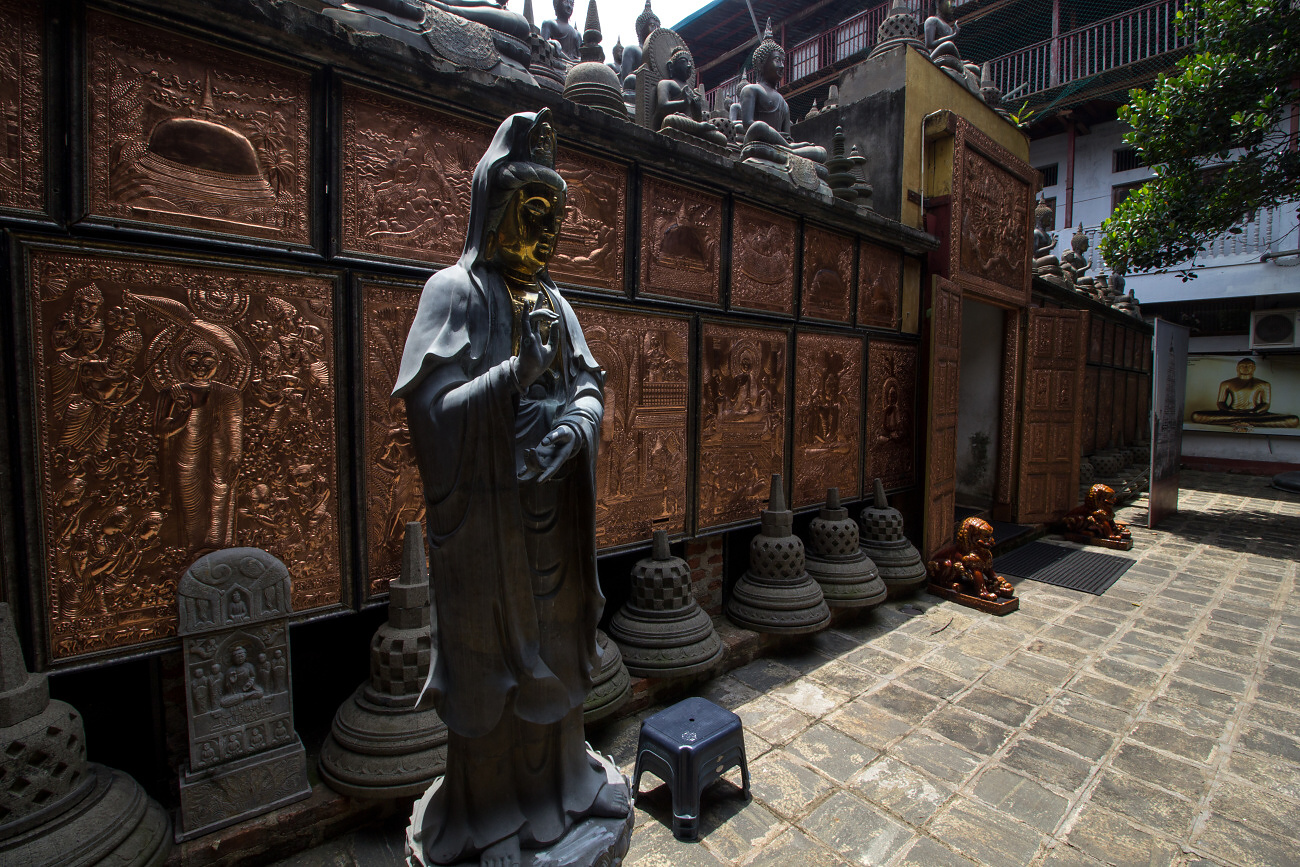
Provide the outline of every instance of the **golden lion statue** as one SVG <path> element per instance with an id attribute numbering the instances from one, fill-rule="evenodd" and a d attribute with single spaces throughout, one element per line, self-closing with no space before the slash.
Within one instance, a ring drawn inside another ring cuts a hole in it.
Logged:
<path id="1" fill-rule="evenodd" d="M 990 524 L 982 519 L 972 517 L 964 519 L 958 531 L 956 542 L 958 557 L 954 559 L 943 559 L 930 562 L 929 567 L 932 583 L 971 596 L 993 602 L 1014 596 L 1014 588 L 995 572 L 991 550 L 995 542 L 993 530 Z"/>
<path id="2" fill-rule="evenodd" d="M 1095 484 L 1090 488 L 1084 504 L 1069 512 L 1062 520 L 1062 526 L 1066 532 L 1103 539 L 1117 543 L 1124 543 L 1130 541 L 1131 535 L 1128 526 L 1114 519 L 1114 511 L 1116 504 L 1116 496 L 1114 490 L 1105 484 Z"/>

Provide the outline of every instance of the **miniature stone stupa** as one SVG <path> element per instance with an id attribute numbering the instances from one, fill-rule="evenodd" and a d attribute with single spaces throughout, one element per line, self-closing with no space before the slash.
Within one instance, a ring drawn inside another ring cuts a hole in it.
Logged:
<path id="1" fill-rule="evenodd" d="M 565 98 L 573 102 L 591 107 L 626 121 L 628 116 L 617 75 L 604 62 L 604 52 L 601 46 L 602 34 L 595 0 L 589 3 L 580 52 L 581 61 L 570 68 L 566 76 L 563 94 Z"/>
<path id="2" fill-rule="evenodd" d="M 722 656 L 723 647 L 710 619 L 692 596 L 690 567 L 682 558 L 671 556 L 666 531 L 654 530 L 652 556 L 638 561 L 632 571 L 632 591 L 630 600 L 615 614 L 610 623 L 610 635 L 619 646 L 629 673 L 644 677 L 680 677 L 706 670 Z"/>
<path id="3" fill-rule="evenodd" d="M 617 712 L 631 696 L 631 678 L 618 647 L 603 630 L 596 629 L 596 639 L 601 655 L 601 665 L 594 677 L 594 682 L 584 701 L 583 710 L 584 723 L 589 724 L 600 722 Z"/>
<path id="4" fill-rule="evenodd" d="M 27 672 L 9 606 L 0 602 L 0 864 L 39 867 L 81 867 L 109 864 L 119 867 L 156 867 L 164 862 L 172 846 L 171 825 L 166 812 L 128 774 L 86 761 L 86 745 L 81 716 L 69 704 L 50 699 L 47 675 Z"/>
<path id="5" fill-rule="evenodd" d="M 397 798 L 421 794 L 446 767 L 447 728 L 434 709 L 431 694 L 420 695 L 433 662 L 429 584 L 422 524 L 410 521 L 406 526 L 400 577 L 389 584 L 389 619 L 375 631 L 370 647 L 370 677 L 339 707 L 320 753 L 320 776 L 330 787 L 348 796 L 366 798 Z"/>
<path id="6" fill-rule="evenodd" d="M 838 488 L 829 488 L 826 503 L 809 525 L 808 549 L 806 567 L 809 574 L 821 587 L 828 606 L 832 608 L 870 608 L 885 602 L 887 591 L 876 566 L 860 547 L 858 526 L 841 505 Z"/>
<path id="7" fill-rule="evenodd" d="M 882 482 L 876 478 L 874 486 L 874 504 L 864 508 L 859 516 L 860 546 L 877 567 L 891 599 L 907 594 L 917 589 L 927 581 L 927 571 L 918 551 L 903 534 L 904 521 L 900 512 L 888 506 Z"/>
<path id="8" fill-rule="evenodd" d="M 805 570 L 805 554 L 803 542 L 793 532 L 793 513 L 786 507 L 781 475 L 773 473 L 769 507 L 762 512 L 760 533 L 751 541 L 749 568 L 734 586 L 725 613 L 736 625 L 759 632 L 793 634 L 819 631 L 830 623 L 830 612 L 820 587 Z"/>

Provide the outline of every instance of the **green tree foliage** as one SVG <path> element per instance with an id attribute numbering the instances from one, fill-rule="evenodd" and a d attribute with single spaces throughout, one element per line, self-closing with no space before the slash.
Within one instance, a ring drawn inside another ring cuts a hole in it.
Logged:
<path id="1" fill-rule="evenodd" d="M 1213 237 L 1235 228 L 1251 211 L 1300 197 L 1300 154 L 1290 145 L 1289 128 L 1290 106 L 1300 98 L 1300 0 L 1190 0 L 1179 14 L 1182 33 L 1195 38 L 1193 53 L 1179 61 L 1177 75 L 1160 75 L 1150 90 L 1134 90 L 1119 114 L 1132 128 L 1125 141 L 1137 148 L 1156 177 L 1128 196 L 1104 224 L 1099 249 L 1110 263 L 1126 262 L 1131 270 L 1166 268 L 1193 259 Z"/>

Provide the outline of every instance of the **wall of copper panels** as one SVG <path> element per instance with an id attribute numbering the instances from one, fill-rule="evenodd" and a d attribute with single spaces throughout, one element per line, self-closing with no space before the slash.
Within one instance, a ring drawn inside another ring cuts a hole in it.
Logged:
<path id="1" fill-rule="evenodd" d="M 1081 453 L 1087 455 L 1119 445 L 1121 438 L 1127 445 L 1149 439 L 1151 338 L 1135 320 L 1131 328 L 1128 323 L 1094 313 L 1090 316 L 1083 398 L 1084 405 Z"/>
<path id="2" fill-rule="evenodd" d="M 388 396 L 425 278 L 461 256 L 472 173 L 501 116 L 257 49 L 230 32 L 224 38 L 123 11 L 85 10 L 85 39 L 50 47 L 42 4 L 0 0 L 0 136 L 0 228 L 15 229 L 16 369 L 3 400 L 19 409 L 24 464 L 4 497 L 20 501 L 34 531 L 25 541 L 30 569 L 7 580 L 23 584 L 40 666 L 98 661 L 174 642 L 176 579 L 198 554 L 232 545 L 261 546 L 286 562 L 293 576 L 295 612 L 308 617 L 381 599 L 398 570 L 404 526 L 424 513 L 402 402 Z M 606 552 L 645 544 L 657 526 L 679 538 L 757 524 L 773 471 L 784 474 L 795 508 L 814 509 L 832 485 L 851 503 L 880 474 L 892 490 L 915 485 L 917 338 L 898 333 L 903 253 L 891 236 L 810 205 L 799 215 L 717 176 L 662 163 L 583 134 L 580 118 L 559 106 L 557 169 L 568 183 L 568 217 L 550 272 L 571 300 L 607 379 L 598 476 L 598 543 Z M 80 109 L 79 136 L 46 135 L 47 56 L 52 48 L 60 63 L 84 60 L 85 80 L 69 81 L 57 107 Z M 77 167 L 70 191 L 45 169 L 60 162 Z"/>

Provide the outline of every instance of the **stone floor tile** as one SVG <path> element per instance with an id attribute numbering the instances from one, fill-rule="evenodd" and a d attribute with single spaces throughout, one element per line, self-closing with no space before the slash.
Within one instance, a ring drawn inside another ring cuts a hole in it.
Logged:
<path id="1" fill-rule="evenodd" d="M 952 795 L 950 787 L 891 757 L 885 756 L 866 768 L 850 781 L 850 786 L 864 797 L 914 825 L 919 826 L 927 822 Z"/>
<path id="2" fill-rule="evenodd" d="M 991 663 L 978 657 L 970 656 L 954 645 L 945 645 L 927 654 L 922 660 L 927 666 L 947 673 L 968 682 L 976 680 L 991 668 Z"/>
<path id="3" fill-rule="evenodd" d="M 812 647 L 832 658 L 838 657 L 854 650 L 861 646 L 861 641 L 836 628 L 815 633 L 807 639 Z"/>
<path id="4" fill-rule="evenodd" d="M 787 743 L 797 736 L 811 724 L 812 718 L 786 705 L 766 696 L 762 696 L 741 706 L 735 711 L 742 721 L 746 729 L 752 731 L 769 742 L 779 745 Z"/>
<path id="5" fill-rule="evenodd" d="M 846 662 L 871 673 L 881 676 L 887 675 L 907 663 L 905 659 L 885 652 L 871 644 L 852 652 L 842 659 Z"/>
<path id="6" fill-rule="evenodd" d="M 970 776 L 981 765 L 982 759 L 966 750 L 941 742 L 921 731 L 910 735 L 890 748 L 890 753 L 904 762 L 944 781 L 959 784 Z"/>
<path id="7" fill-rule="evenodd" d="M 1300 768 L 1293 764 L 1259 757 L 1235 750 L 1228 761 L 1226 768 L 1227 772 L 1253 784 L 1265 786 L 1293 799 L 1300 800 Z"/>
<path id="8" fill-rule="evenodd" d="M 1033 860 L 1042 842 L 1042 837 L 1035 829 L 1017 822 L 1007 820 L 1005 816 L 991 807 L 957 796 L 930 824 L 930 833 L 948 845 L 990 867 L 1021 867 Z"/>
<path id="9" fill-rule="evenodd" d="M 1210 619 L 1215 623 L 1224 623 L 1262 631 L 1268 628 L 1268 617 L 1258 616 L 1241 613 L 1221 606 L 1210 613 Z"/>
<path id="10" fill-rule="evenodd" d="M 1116 739 L 1115 735 L 1068 717 L 1049 712 L 1038 716 L 1033 723 L 1024 729 L 1025 733 L 1073 752 L 1093 761 L 1098 761 L 1113 747 Z"/>
<path id="11" fill-rule="evenodd" d="M 831 782 L 815 771 L 803 765 L 788 753 L 781 749 L 770 753 L 751 765 L 751 793 L 763 804 L 777 814 L 787 819 L 795 820 L 806 814 L 816 799 L 831 789 Z"/>
<path id="12" fill-rule="evenodd" d="M 1193 800 L 1198 800 L 1210 785 L 1210 771 L 1157 752 L 1141 744 L 1125 741 L 1111 760 L 1111 766 L 1147 783 L 1163 787 Z"/>
<path id="13" fill-rule="evenodd" d="M 845 791 L 839 790 L 834 793 L 807 817 L 801 824 L 803 829 L 841 855 L 851 864 L 870 865 L 882 865 L 917 836 L 910 828 L 885 814 L 875 807 Z"/>
<path id="14" fill-rule="evenodd" d="M 764 693 L 794 680 L 802 673 L 793 668 L 771 659 L 758 659 L 731 672 L 731 677 L 760 692 Z"/>
<path id="15" fill-rule="evenodd" d="M 1062 843 L 1058 843 L 1048 850 L 1045 858 L 1041 863 L 1040 867 L 1106 867 L 1101 862 L 1089 856 L 1077 849 Z"/>
<path id="16" fill-rule="evenodd" d="M 1078 665 L 1090 656 L 1089 652 L 1081 648 L 1042 638 L 1036 638 L 1027 645 L 1025 649 L 1030 652 L 1059 661 L 1071 666 Z"/>
<path id="17" fill-rule="evenodd" d="M 864 696 L 861 701 L 887 712 L 901 719 L 914 723 L 918 722 L 935 708 L 935 699 L 905 687 L 896 682 L 891 682 L 877 690 Z"/>
<path id="18" fill-rule="evenodd" d="M 693 694 L 707 699 L 718 705 L 733 711 L 737 708 L 761 695 L 759 691 L 729 676 L 723 676 L 706 682 L 698 687 Z"/>
<path id="19" fill-rule="evenodd" d="M 1021 650 L 1012 655 L 1006 662 L 1004 667 L 1008 672 L 1025 674 L 1054 687 L 1059 687 L 1065 684 L 1074 674 L 1073 666 L 1026 650 Z"/>
<path id="20" fill-rule="evenodd" d="M 1131 739 L 1192 761 L 1207 763 L 1211 760 L 1218 746 L 1218 740 L 1189 733 L 1180 729 L 1149 721 L 1139 723 L 1129 735 Z"/>
<path id="21" fill-rule="evenodd" d="M 1152 634 L 1135 628 L 1121 634 L 1118 639 L 1118 643 L 1141 648 L 1153 653 L 1168 656 L 1178 653 L 1182 648 L 1184 638 L 1171 638 Z"/>
<path id="22" fill-rule="evenodd" d="M 1278 839 L 1251 826 L 1239 824 L 1211 811 L 1193 842 L 1195 847 L 1210 854 L 1247 867 L 1276 867 L 1300 864 L 1300 855 L 1297 851 L 1294 838 L 1287 840 Z"/>
<path id="23" fill-rule="evenodd" d="M 978 755 L 991 757 L 1012 734 L 1012 730 L 954 706 L 945 706 L 926 719 L 924 727 Z"/>
<path id="24" fill-rule="evenodd" d="M 1241 641 L 1222 635 L 1215 630 L 1206 632 L 1197 637 L 1195 644 L 1198 648 L 1202 647 L 1230 654 L 1234 656 L 1253 658 L 1258 652 L 1258 647 L 1255 643 Z M 1276 640 L 1272 643 L 1276 645 Z"/>
<path id="25" fill-rule="evenodd" d="M 900 860 L 895 862 L 896 867 L 975 867 L 975 862 L 951 851 L 929 837 L 922 837 L 917 840 Z"/>
<path id="26" fill-rule="evenodd" d="M 1251 752 L 1267 758 L 1278 759 L 1295 764 L 1300 764 L 1300 745 L 1295 738 L 1255 726 L 1244 726 L 1235 748 Z"/>
<path id="27" fill-rule="evenodd" d="M 1149 785 L 1127 775 L 1108 769 L 1101 776 L 1090 797 L 1090 803 L 1099 805 L 1135 820 L 1141 824 L 1163 832 L 1175 839 L 1184 839 L 1191 829 L 1192 821 L 1198 810 L 1197 804 Z"/>
<path id="28" fill-rule="evenodd" d="M 813 681 L 847 694 L 852 699 L 866 692 L 879 683 L 879 677 L 842 660 L 837 659 L 811 673 L 808 677 Z"/>
<path id="29" fill-rule="evenodd" d="M 1127 729 L 1131 716 L 1128 712 L 1106 705 L 1073 692 L 1064 692 L 1055 697 L 1050 706 L 1051 711 L 1113 734 Z"/>
<path id="30" fill-rule="evenodd" d="M 1034 712 L 1034 705 L 998 693 L 977 685 L 970 692 L 956 700 L 955 705 L 992 718 L 1008 726 L 1019 726 Z"/>
<path id="31" fill-rule="evenodd" d="M 613 721 L 608 724 L 589 732 L 588 737 L 591 746 L 599 753 L 611 756 L 617 766 L 622 767 L 635 762 L 637 748 L 639 740 L 641 718 L 638 714 Z"/>
<path id="32" fill-rule="evenodd" d="M 628 867 L 717 867 L 726 863 L 715 856 L 704 846 L 697 842 L 678 841 L 672 834 L 671 828 L 658 821 L 649 821 L 639 826 L 634 830 L 628 855 L 624 863 Z"/>
<path id="33" fill-rule="evenodd" d="M 1117 624 L 1089 617 L 1082 613 L 1077 613 L 1060 621 L 1062 626 L 1091 634 L 1105 639 L 1113 635 L 1118 629 Z"/>
<path id="34" fill-rule="evenodd" d="M 1134 627 L 1142 632 L 1170 638 L 1182 639 L 1187 636 L 1191 623 L 1195 623 L 1195 617 L 1176 615 L 1185 622 L 1169 622 L 1163 617 L 1149 616 L 1152 611 L 1160 611 L 1158 608 L 1146 611 Z"/>
<path id="35" fill-rule="evenodd" d="M 1278 684 L 1261 681 L 1256 684 L 1255 697 L 1257 701 L 1278 705 L 1288 708 L 1300 708 L 1300 689 L 1284 686 Z"/>
<path id="36" fill-rule="evenodd" d="M 791 867 L 791 865 L 841 865 L 846 863 L 821 844 L 811 839 L 797 828 L 789 828 L 775 839 L 763 847 L 756 857 L 746 863 L 747 867 Z"/>
<path id="37" fill-rule="evenodd" d="M 1240 697 L 1227 694 L 1221 691 L 1186 681 L 1172 680 L 1165 690 L 1164 696 L 1175 701 L 1193 705 L 1222 714 L 1233 714 L 1240 704 Z"/>
<path id="38" fill-rule="evenodd" d="M 1209 806 L 1210 810 L 1232 821 L 1253 827 L 1263 832 L 1285 839 L 1292 839 L 1298 832 L 1297 822 L 1300 818 L 1300 802 L 1284 796 L 1278 790 L 1271 788 L 1262 788 L 1238 782 L 1229 778 L 1223 778 L 1212 791 Z"/>
<path id="39" fill-rule="evenodd" d="M 1138 828 L 1120 816 L 1090 804 L 1084 810 L 1069 832 L 1068 843 L 1114 867 L 1163 867 L 1177 863 L 1181 850 L 1174 843 Z"/>
<path id="40" fill-rule="evenodd" d="M 1099 675 L 1139 689 L 1153 690 L 1160 681 L 1163 674 L 1159 671 L 1153 671 L 1124 661 L 1104 656 L 1094 661 L 1090 667 L 1091 671 Z"/>
<path id="41" fill-rule="evenodd" d="M 1067 690 L 1096 700 L 1102 703 L 1129 712 L 1135 711 L 1144 699 L 1144 694 L 1138 691 L 1108 680 L 1089 675 L 1084 673 L 1067 685 Z"/>
<path id="42" fill-rule="evenodd" d="M 1300 707 L 1293 707 L 1289 710 L 1268 705 L 1255 703 L 1250 707 L 1243 721 L 1269 728 L 1289 735 L 1294 738 L 1300 738 L 1300 715 L 1292 711 L 1300 710 Z"/>
<path id="43" fill-rule="evenodd" d="M 801 678 L 796 681 L 774 690 L 769 693 L 775 699 L 811 717 L 819 718 L 834 710 L 849 699 L 849 695 L 845 693 L 827 686 L 820 685 L 807 678 Z"/>
<path id="44" fill-rule="evenodd" d="M 891 743 L 899 739 L 912 729 L 914 724 L 899 719 L 860 699 L 847 704 L 825 718 L 825 722 L 864 744 L 877 750 L 881 750 Z"/>
<path id="45" fill-rule="evenodd" d="M 880 754 L 831 726 L 821 723 L 810 728 L 788 746 L 787 750 L 840 784 L 845 783 Z"/>
<path id="46" fill-rule="evenodd" d="M 1283 666 L 1268 665 L 1260 678 L 1265 682 L 1293 688 L 1300 688 L 1300 672 Z"/>
<path id="47" fill-rule="evenodd" d="M 1028 739 L 1021 735 L 1016 737 L 1009 749 L 1001 759 L 1001 763 L 1007 767 L 1024 773 L 1038 781 L 1065 791 L 1076 791 L 1083 787 L 1092 772 L 1093 766 L 1089 761 L 1044 742 Z"/>
<path id="48" fill-rule="evenodd" d="M 919 640 L 908 635 L 895 631 L 871 641 L 871 646 L 877 649 L 889 652 L 908 660 L 918 659 L 933 648 L 932 643 Z"/>
<path id="49" fill-rule="evenodd" d="M 896 679 L 911 688 L 939 699 L 947 699 L 966 688 L 968 682 L 923 665 L 916 665 L 896 675 Z"/>
<path id="50" fill-rule="evenodd" d="M 1144 711 L 1143 718 L 1160 723 L 1179 727 L 1191 733 L 1215 739 L 1219 739 L 1227 729 L 1229 721 L 1227 716 L 1193 705 L 1175 701 L 1162 697 L 1151 702 Z"/>
<path id="51" fill-rule="evenodd" d="M 706 802 L 700 821 L 699 835 L 703 845 L 713 854 L 726 863 L 737 862 L 788 827 L 788 823 L 755 800 L 739 798 L 720 798 Z"/>
<path id="52" fill-rule="evenodd" d="M 1254 656 L 1241 656 L 1217 649 L 1199 647 L 1192 649 L 1187 658 L 1189 662 L 1209 668 L 1238 675 L 1248 679 L 1254 674 L 1257 664 Z"/>
<path id="53" fill-rule="evenodd" d="M 1042 631 L 1040 637 L 1046 638 L 1076 647 L 1089 650 L 1096 650 L 1105 644 L 1106 638 L 1098 635 L 1061 625 L 1054 625 Z"/>
<path id="54" fill-rule="evenodd" d="M 1050 835 L 1069 809 L 1069 800 L 1052 792 L 1032 780 L 1001 767 L 993 767 L 980 775 L 973 788 L 974 795 L 998 810 L 1035 828 Z"/>
<path id="55" fill-rule="evenodd" d="M 979 685 L 1011 697 L 1037 705 L 1043 703 L 1057 688 L 1019 670 L 1015 671 L 995 668 L 986 673 L 979 681 Z"/>

